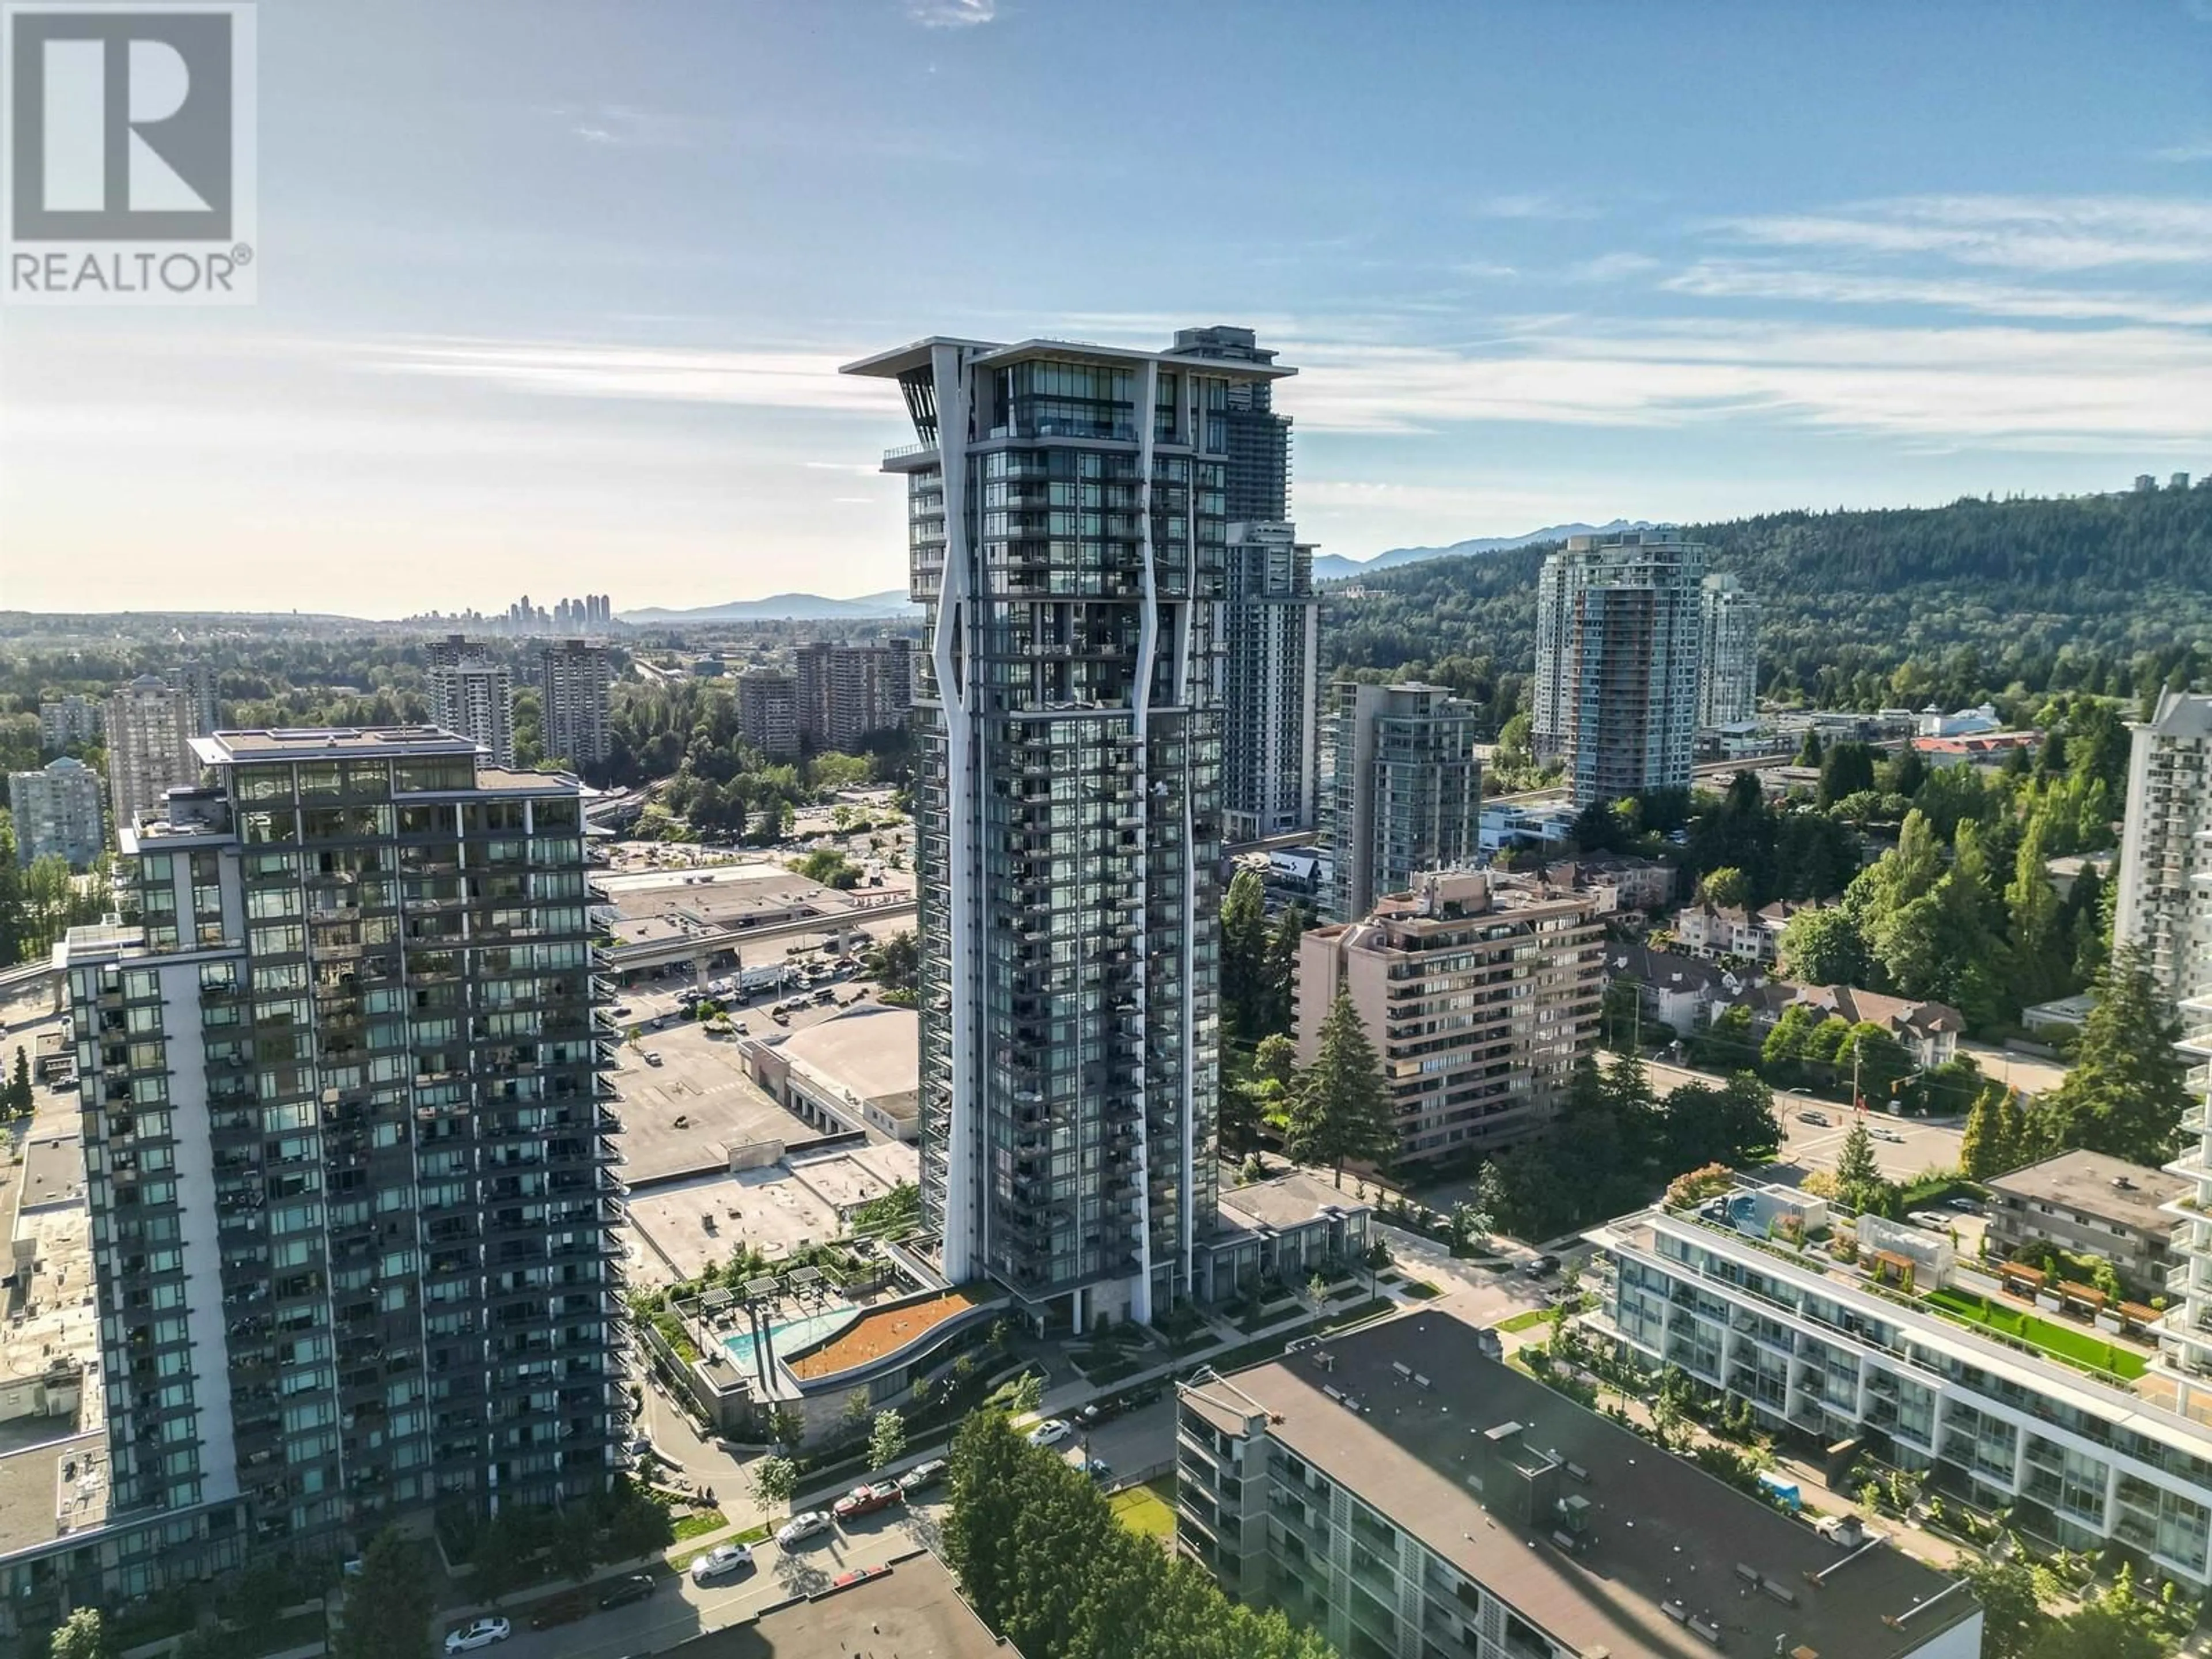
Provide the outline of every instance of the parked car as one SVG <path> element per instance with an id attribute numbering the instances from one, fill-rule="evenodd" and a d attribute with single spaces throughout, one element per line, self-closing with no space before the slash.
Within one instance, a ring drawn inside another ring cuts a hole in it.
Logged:
<path id="1" fill-rule="evenodd" d="M 1537 1255 L 1526 1264 L 1525 1271 L 1533 1277 L 1542 1277 L 1556 1270 L 1559 1265 L 1559 1258 L 1555 1255 L 1546 1254 Z"/>
<path id="2" fill-rule="evenodd" d="M 1811 1109 L 1799 1111 L 1798 1116 L 1802 1122 L 1823 1127 L 1830 1127 L 1831 1120 L 1826 1113 Z"/>
<path id="3" fill-rule="evenodd" d="M 659 1580 L 646 1572 L 624 1576 L 613 1581 L 610 1588 L 599 1597 L 599 1607 L 603 1609 L 611 1609 L 647 1600 L 654 1593 Z"/>
<path id="4" fill-rule="evenodd" d="M 914 1467 L 898 1476 L 898 1484 L 903 1492 L 910 1493 L 925 1489 L 935 1484 L 944 1477 L 948 1468 L 947 1461 L 941 1459 L 932 1459 Z"/>
<path id="5" fill-rule="evenodd" d="M 454 1654 L 483 1648 L 507 1639 L 512 1633 L 509 1621 L 502 1617 L 490 1617 L 477 1620 L 468 1626 L 451 1631 L 445 1638 L 444 1650 L 448 1654 Z"/>
<path id="6" fill-rule="evenodd" d="M 860 1485 L 836 1501 L 832 1510 L 834 1518 L 841 1522 L 860 1518 L 887 1507 L 902 1498 L 902 1489 L 895 1480 Z"/>
<path id="7" fill-rule="evenodd" d="M 1030 1445 L 1036 1447 L 1049 1447 L 1066 1439 L 1073 1431 L 1071 1425 L 1063 1419 L 1051 1419 L 1040 1423 L 1029 1431 L 1026 1437 Z"/>
<path id="8" fill-rule="evenodd" d="M 593 1604 L 587 1595 L 580 1592 L 570 1592 L 553 1598 L 539 1605 L 531 1614 L 530 1624 L 532 1630 L 545 1630 L 569 1623 L 586 1616 L 593 1610 Z"/>
<path id="9" fill-rule="evenodd" d="M 657 1050 L 647 1050 L 643 1052 L 642 1057 L 646 1064 L 651 1066 L 660 1066 L 663 1063 L 662 1057 Z"/>
<path id="10" fill-rule="evenodd" d="M 1965 1214 L 1979 1215 L 1984 1212 L 1984 1207 L 1979 1200 L 1965 1197 L 1954 1197 L 1945 1201 L 1945 1208 Z"/>
<path id="11" fill-rule="evenodd" d="M 780 1547 L 787 1547 L 830 1531 L 834 1524 L 833 1518 L 827 1511 L 811 1510 L 796 1515 L 776 1531 L 775 1540 Z"/>
<path id="12" fill-rule="evenodd" d="M 1945 1212 L 1923 1209 L 1910 1212 L 1908 1219 L 1916 1224 L 1938 1231 L 1947 1231 L 1952 1224 L 1952 1217 Z"/>
<path id="13" fill-rule="evenodd" d="M 1113 1471 L 1110 1465 L 1106 1460 L 1094 1457 L 1085 1460 L 1082 1467 L 1084 1472 L 1094 1480 L 1103 1482 L 1111 1478 Z"/>
<path id="14" fill-rule="evenodd" d="M 748 1546 L 726 1542 L 695 1559 L 689 1568 L 693 1583 L 702 1584 L 747 1570 L 753 1565 L 751 1552 Z"/>
<path id="15" fill-rule="evenodd" d="M 1086 1429 L 1093 1428 L 1111 1421 L 1121 1413 L 1124 1406 L 1119 1399 L 1103 1399 L 1085 1404 L 1075 1414 L 1075 1420 Z"/>

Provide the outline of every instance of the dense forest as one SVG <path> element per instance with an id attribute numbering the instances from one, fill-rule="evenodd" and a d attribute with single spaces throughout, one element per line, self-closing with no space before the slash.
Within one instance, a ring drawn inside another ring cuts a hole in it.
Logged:
<path id="1" fill-rule="evenodd" d="M 1710 568 L 1735 574 L 1763 604 L 1761 692 L 1826 708 L 1966 706 L 1995 696 L 2083 690 L 2139 701 L 2161 685 L 2191 684 L 2212 655 L 2212 488 L 2069 499 L 1966 500 L 1934 509 L 1787 513 L 1685 528 L 1711 549 Z M 1326 589 L 1326 653 L 1339 668 L 1425 672 L 1485 703 L 1500 726 L 1516 706 L 1522 678 L 1534 667 L 1536 574 L 1551 545 L 1420 562 Z"/>

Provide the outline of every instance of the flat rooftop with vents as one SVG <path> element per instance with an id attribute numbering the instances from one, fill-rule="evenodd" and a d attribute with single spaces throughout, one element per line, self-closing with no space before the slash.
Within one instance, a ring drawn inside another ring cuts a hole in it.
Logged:
<path id="1" fill-rule="evenodd" d="M 1975 1659 L 1983 1613 L 1966 1586 L 1869 1537 L 1841 1544 L 1482 1353 L 1476 1328 L 1437 1311 L 1389 1320 L 1227 1377 L 1205 1376 L 1179 1390 L 1178 1545 L 1244 1599 L 1276 1603 L 1322 1626 L 1341 1651 L 1404 1651 L 1405 1621 L 1442 1651 L 1475 1651 L 1471 1629 L 1515 1659 L 1680 1659 L 1714 1652 L 1817 1659 Z"/>

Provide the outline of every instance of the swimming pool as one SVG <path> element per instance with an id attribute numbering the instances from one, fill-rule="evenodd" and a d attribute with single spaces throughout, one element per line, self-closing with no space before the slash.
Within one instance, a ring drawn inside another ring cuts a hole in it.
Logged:
<path id="1" fill-rule="evenodd" d="M 846 1304 L 784 1322 L 770 1322 L 772 1350 L 780 1358 L 836 1335 L 860 1316 L 859 1308 Z M 741 1370 L 751 1370 L 755 1365 L 755 1341 L 750 1329 L 722 1338 L 732 1364 Z"/>

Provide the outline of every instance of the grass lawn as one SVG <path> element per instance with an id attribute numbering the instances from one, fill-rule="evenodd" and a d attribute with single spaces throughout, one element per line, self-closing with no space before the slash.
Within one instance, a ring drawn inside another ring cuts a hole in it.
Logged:
<path id="1" fill-rule="evenodd" d="M 718 1511 L 708 1510 L 674 1520 L 672 1523 L 674 1539 L 679 1541 L 719 1529 L 727 1524 L 726 1517 Z"/>
<path id="2" fill-rule="evenodd" d="M 1533 1328 L 1546 1322 L 1552 1316 L 1549 1309 L 1531 1309 L 1513 1316 L 1499 1323 L 1495 1328 L 1504 1333 L 1516 1333 Z"/>
<path id="3" fill-rule="evenodd" d="M 2132 1381 L 2143 1375 L 2148 1362 L 2144 1355 L 2106 1341 L 2093 1333 L 2055 1322 L 1979 1296 L 1940 1287 L 1925 1297 L 1928 1302 L 1956 1319 L 2000 1332 L 2077 1364 Z"/>
<path id="4" fill-rule="evenodd" d="M 1165 1544 L 1171 1540 L 1175 1531 L 1174 1487 L 1171 1477 L 1163 1477 L 1115 1492 L 1109 1500 L 1109 1507 L 1121 1524 L 1140 1535 L 1155 1538 Z"/>

